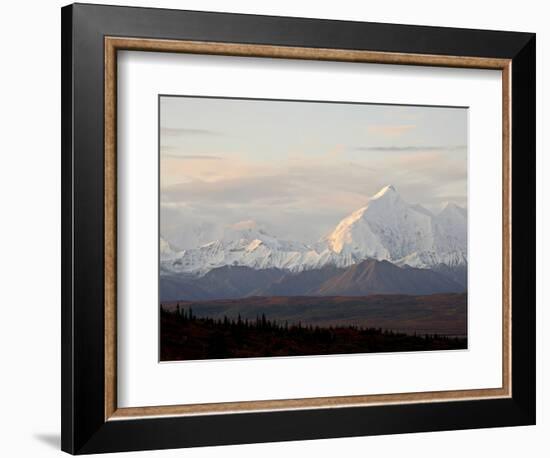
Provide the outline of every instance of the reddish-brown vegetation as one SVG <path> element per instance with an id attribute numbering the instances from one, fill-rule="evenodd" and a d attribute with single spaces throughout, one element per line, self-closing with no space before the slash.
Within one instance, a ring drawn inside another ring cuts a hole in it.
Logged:
<path id="1" fill-rule="evenodd" d="M 463 349 L 467 348 L 466 338 L 447 337 L 434 334 L 428 335 L 413 335 L 389 331 L 378 328 L 363 328 L 355 326 L 335 326 L 325 327 L 269 321 L 262 315 L 253 320 L 240 318 L 201 318 L 194 316 L 192 310 L 177 307 L 171 311 L 161 310 L 161 361 L 259 357 L 340 354 L 381 352 L 444 350 Z"/>
<path id="2" fill-rule="evenodd" d="M 342 296 L 321 297 L 317 296 L 289 296 L 253 297 L 234 299 L 198 301 L 174 301 L 161 304 L 167 310 L 175 310 L 178 305 L 182 308 L 191 308 L 198 318 L 212 318 L 222 320 L 225 316 L 235 320 L 240 316 L 251 321 L 264 314 L 268 320 L 281 323 L 309 325 L 322 327 L 345 327 L 351 325 L 366 328 L 381 328 L 409 334 L 435 334 L 465 337 L 467 333 L 467 295 L 462 293 L 451 293 L 418 296 L 404 295 L 374 295 L 358 297 Z"/>

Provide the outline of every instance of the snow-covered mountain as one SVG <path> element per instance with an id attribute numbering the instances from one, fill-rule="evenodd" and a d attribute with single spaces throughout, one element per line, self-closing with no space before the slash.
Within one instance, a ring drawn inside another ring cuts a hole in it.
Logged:
<path id="1" fill-rule="evenodd" d="M 369 200 L 367 204 L 342 220 L 329 235 L 313 245 L 280 240 L 260 228 L 252 221 L 245 221 L 224 229 L 222 237 L 198 247 L 175 252 L 166 241 L 161 240 L 161 263 L 164 271 L 179 273 L 190 273 L 203 275 L 213 269 L 224 266 L 242 266 L 258 269 L 278 268 L 296 272 L 321 268 L 325 266 L 347 267 L 367 259 L 386 260 L 398 265 L 424 268 L 442 265 L 451 267 L 464 266 L 467 262 L 467 218 L 466 211 L 454 204 L 448 204 L 437 216 L 419 205 L 411 204 L 402 199 L 394 187 L 390 185 L 383 188 Z"/>
<path id="2" fill-rule="evenodd" d="M 224 266 L 243 266 L 258 269 L 278 268 L 293 271 L 299 271 L 316 268 L 328 263 L 331 253 L 319 252 L 312 247 L 299 242 L 280 240 L 257 227 L 255 223 L 249 221 L 239 223 L 226 229 L 222 238 L 193 249 L 183 250 L 174 255 L 168 252 L 164 258 L 161 249 L 161 264 L 165 270 L 174 272 L 204 274 L 213 269 Z"/>
<path id="3" fill-rule="evenodd" d="M 409 265 L 413 267 L 429 267 L 440 264 L 452 266 L 465 264 L 467 249 L 467 215 L 465 210 L 454 204 L 449 204 L 436 216 L 420 205 L 410 204 L 403 199 L 392 185 L 385 187 L 372 197 L 367 204 L 342 220 L 333 232 L 327 236 L 326 241 L 333 252 L 353 258 L 355 262 L 369 258 L 380 260 L 388 260 L 399 265 Z"/>
<path id="4" fill-rule="evenodd" d="M 184 249 L 195 248 L 215 240 L 222 238 L 224 234 L 224 228 L 220 225 L 213 222 L 197 218 L 195 214 L 189 213 L 186 217 L 186 225 L 180 225 L 177 229 L 171 228 L 167 232 L 169 233 L 163 235 L 165 239 L 169 239 L 173 248 Z"/>
<path id="5" fill-rule="evenodd" d="M 178 256 L 178 253 L 172 246 L 168 241 L 161 236 L 160 239 L 160 258 L 165 261 L 168 260 L 173 259 Z"/>
<path id="6" fill-rule="evenodd" d="M 411 253 L 430 249 L 433 245 L 432 216 L 429 212 L 420 207 L 410 205 L 403 200 L 393 186 L 387 186 L 381 190 L 370 199 L 367 205 L 357 210 L 340 222 L 332 233 L 326 238 L 329 248 L 336 253 L 348 254 L 359 260 L 369 258 L 374 258 L 380 260 L 397 260 Z"/>

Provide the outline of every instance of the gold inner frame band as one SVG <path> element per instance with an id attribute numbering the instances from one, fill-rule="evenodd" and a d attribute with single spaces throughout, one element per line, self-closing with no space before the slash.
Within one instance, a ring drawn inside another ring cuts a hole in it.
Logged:
<path id="1" fill-rule="evenodd" d="M 511 60 L 490 58 L 395 53 L 354 50 L 311 48 L 280 46 L 114 37 L 104 37 L 104 180 L 104 211 L 105 221 L 104 238 L 105 348 L 104 408 L 106 421 L 148 417 L 240 413 L 256 411 L 288 410 L 449 401 L 472 400 L 511 397 L 511 229 Z M 503 237 L 502 250 L 503 261 L 502 318 L 502 387 L 498 388 L 369 395 L 362 395 L 273 400 L 117 408 L 117 319 L 116 306 L 117 188 L 117 50 L 184 53 L 195 54 L 350 62 L 469 68 L 501 70 L 502 74 L 502 224 Z"/>

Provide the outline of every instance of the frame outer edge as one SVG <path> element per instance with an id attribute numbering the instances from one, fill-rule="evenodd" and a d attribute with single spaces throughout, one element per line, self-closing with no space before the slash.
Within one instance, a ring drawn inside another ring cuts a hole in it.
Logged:
<path id="1" fill-rule="evenodd" d="M 512 293 L 512 303 L 517 304 L 512 321 L 512 334 L 521 336 L 521 340 L 512 347 L 512 374 L 514 382 L 512 388 L 513 400 L 520 409 L 524 417 L 524 424 L 536 424 L 536 34 L 531 34 L 530 38 L 523 47 L 512 60 L 512 126 L 511 130 L 512 152 L 512 163 L 515 168 L 512 178 L 512 219 L 522 231 L 512 231 L 512 245 L 516 247 L 516 253 L 512 260 L 512 271 L 515 275 L 516 283 Z"/>
<path id="2" fill-rule="evenodd" d="M 534 314 L 519 308 L 521 319 L 512 323 L 515 335 L 530 339 L 512 351 L 514 374 L 513 399 L 483 401 L 484 410 L 475 400 L 456 403 L 453 415 L 445 414 L 447 403 L 420 405 L 333 409 L 331 414 L 326 411 L 298 411 L 291 416 L 284 413 L 251 414 L 155 419 L 105 422 L 104 405 L 96 409 L 95 401 L 106 389 L 92 370 L 98 370 L 96 358 L 103 350 L 95 340 L 99 332 L 84 326 L 84 319 L 89 319 L 103 331 L 104 319 L 97 323 L 97 309 L 85 311 L 81 290 L 76 301 L 73 282 L 78 281 L 80 290 L 85 279 L 75 275 L 76 267 L 81 274 L 83 262 L 103 259 L 103 249 L 100 256 L 83 249 L 83 242 L 74 237 L 90 236 L 97 226 L 96 215 L 91 216 L 91 225 L 84 231 L 80 214 L 75 215 L 73 203 L 83 204 L 88 209 L 97 189 L 83 171 L 85 165 L 96 167 L 96 140 L 88 147 L 82 143 L 103 129 L 103 121 L 99 128 L 96 110 L 103 109 L 103 98 L 85 115 L 74 106 L 75 99 L 80 103 L 86 90 L 97 96 L 97 59 L 92 63 L 81 58 L 77 66 L 74 60 L 83 50 L 90 51 L 90 59 L 96 59 L 99 37 L 114 32 L 131 35 L 145 34 L 148 27 L 135 20 L 149 14 L 172 28 L 166 33 L 182 37 L 233 35 L 246 37 L 245 42 L 261 32 L 250 27 L 256 19 L 240 15 L 190 12 L 80 4 L 62 8 L 62 189 L 62 260 L 62 449 L 70 453 L 85 453 L 193 446 L 368 435 L 493 426 L 530 425 L 535 421 L 535 366 L 534 343 Z M 513 59 L 513 117 L 520 122 L 523 114 L 529 120 L 512 126 L 515 157 L 525 161 L 520 168 L 521 182 L 516 169 L 513 179 L 521 186 L 528 186 L 528 192 L 514 193 L 511 198 L 521 210 L 524 198 L 534 196 L 534 131 L 535 100 L 534 87 L 519 110 L 515 102 L 527 91 L 523 85 L 535 82 L 529 75 L 535 68 L 534 35 L 510 32 L 470 31 L 457 29 L 456 33 L 470 42 L 460 49 L 473 48 L 474 54 L 483 53 Z M 520 268 L 525 264 L 527 273 L 534 273 L 534 260 L 517 264 L 515 271 L 522 290 L 528 293 L 521 301 L 527 306 L 534 304 L 534 278 L 525 281 L 527 276 Z M 323 21 L 257 16 L 257 23 L 308 24 L 303 40 L 310 40 L 316 23 L 323 29 L 332 27 Z M 529 234 L 518 238 L 517 231 L 511 236 L 520 243 L 515 246 L 531 250 L 524 257 L 534 254 L 534 241 L 525 240 L 534 234 L 534 197 L 525 210 Z M 246 26 L 243 32 L 216 31 L 213 27 L 223 19 L 240 21 Z M 313 419 L 313 425 L 303 424 L 304 432 L 295 431 L 288 422 L 260 430 L 277 419 Z M 220 438 L 201 429 L 194 432 L 183 426 L 211 426 L 224 424 L 228 429 L 219 431 Z M 381 46 L 398 47 L 399 37 L 395 37 L 394 44 L 388 44 L 387 30 L 392 24 L 371 24 L 375 30 L 386 27 Z M 497 50 L 493 54 L 486 45 L 472 44 L 480 34 L 488 37 Z M 527 153 L 519 153 L 518 128 L 528 146 Z M 294 30 L 283 42 L 301 42 L 303 37 Z M 419 33 L 426 27 L 392 25 L 398 30 L 408 28 Z M 526 373 L 519 371 L 517 361 L 533 350 L 521 367 Z M 84 135 L 82 123 L 91 122 L 89 138 Z M 414 46 L 443 49 L 447 44 L 425 45 Z M 374 422 L 368 421 L 375 411 L 383 417 Z M 237 426 L 244 422 L 252 431 L 246 433 Z M 272 28 L 262 41 L 274 40 Z M 191 32 L 183 31 L 180 21 L 191 26 Z M 90 273 L 95 285 L 95 265 L 84 274 Z M 337 417 L 343 420 L 327 428 L 329 414 L 332 424 Z M 74 242 L 78 242 L 77 251 L 84 259 L 75 258 Z M 333 20 L 335 31 L 341 31 L 342 25 Z M 365 46 L 365 40 L 358 37 L 359 47 Z M 351 44 L 351 37 L 337 39 Z M 408 422 L 416 413 L 416 424 Z M 387 423 L 391 411 L 394 423 Z M 327 37 L 312 40 L 322 43 Z M 349 423 L 351 417 L 361 421 Z M 404 418 L 394 417 L 400 411 Z M 434 415 L 442 421 L 435 424 Z M 205 30 L 197 31 L 204 22 Z M 517 255 L 511 261 L 517 263 Z M 419 418 L 421 412 L 428 414 Z"/>
<path id="3" fill-rule="evenodd" d="M 63 449 L 72 454 L 82 454 L 91 441 L 100 439 L 105 420 L 104 395 L 105 352 L 104 306 L 105 300 L 104 277 L 104 159 L 103 155 L 104 143 L 103 56 L 105 51 L 97 46 L 102 39 L 102 24 L 105 20 L 104 14 L 109 8 L 95 7 L 91 9 L 90 5 L 74 4 L 64 8 L 70 11 L 70 50 L 64 55 L 71 57 L 66 62 L 68 75 L 70 75 L 70 106 L 65 112 L 66 116 L 65 133 L 71 137 L 70 147 L 71 161 L 69 197 L 71 201 L 70 215 L 71 223 L 70 258 L 63 281 L 71 283 L 70 303 L 65 300 L 65 310 L 70 310 L 70 322 L 65 330 L 70 341 L 70 365 L 66 365 L 70 373 L 70 398 L 65 405 L 70 405 L 71 425 L 69 429 L 70 441 Z"/>
<path id="4" fill-rule="evenodd" d="M 61 290 L 61 406 L 61 449 L 66 452 L 75 453 L 74 434 L 74 411 L 73 320 L 73 195 L 73 91 L 74 87 L 73 72 L 73 6 L 69 5 L 61 8 L 61 149 L 61 207 L 62 211 L 61 236 L 61 277 L 62 281 Z"/>

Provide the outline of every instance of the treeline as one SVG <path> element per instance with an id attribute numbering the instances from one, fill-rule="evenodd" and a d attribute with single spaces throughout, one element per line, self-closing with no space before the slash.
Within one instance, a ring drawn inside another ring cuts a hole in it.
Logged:
<path id="1" fill-rule="evenodd" d="M 345 329 L 357 331 L 366 334 L 380 334 L 390 336 L 406 336 L 407 334 L 387 329 L 372 327 L 365 327 L 353 325 L 320 327 L 316 325 L 308 324 L 302 325 L 301 321 L 289 325 L 288 321 L 274 321 L 267 319 L 265 314 L 258 315 L 254 320 L 243 319 L 239 313 L 236 318 L 232 318 L 225 316 L 221 319 L 217 319 L 209 317 L 197 317 L 193 312 L 192 307 L 186 308 L 177 305 L 176 309 L 172 312 L 168 311 L 162 307 L 160 313 L 167 314 L 174 314 L 180 322 L 193 321 L 200 320 L 203 324 L 218 328 L 219 327 L 231 329 L 250 329 L 279 332 L 286 332 L 294 334 L 326 334 L 330 336 L 337 330 Z M 434 339 L 453 340 L 458 338 L 444 336 L 436 333 L 432 334 L 424 333 L 418 334 L 414 332 L 413 337 L 420 337 L 426 339 Z"/>
<path id="2" fill-rule="evenodd" d="M 349 353 L 466 348 L 466 339 L 442 336 L 435 334 L 409 335 L 389 330 L 355 326 L 320 327 L 309 324 L 281 322 L 269 320 L 263 313 L 254 319 L 244 319 L 239 315 L 235 318 L 224 316 L 221 320 L 208 317 L 197 317 L 191 308 L 176 307 L 172 312 L 161 307 L 161 360 L 201 359 L 239 357 L 280 356 Z"/>

